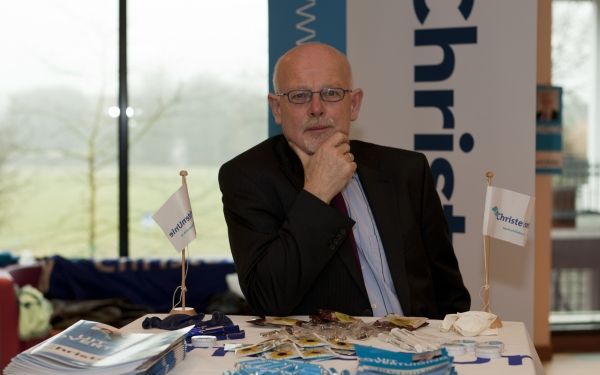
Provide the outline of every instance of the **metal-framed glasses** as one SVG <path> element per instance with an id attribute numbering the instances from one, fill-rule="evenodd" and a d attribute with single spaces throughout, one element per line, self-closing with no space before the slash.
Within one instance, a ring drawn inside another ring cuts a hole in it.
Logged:
<path id="1" fill-rule="evenodd" d="M 291 90 L 287 92 L 276 93 L 277 96 L 287 96 L 289 102 L 296 104 L 304 104 L 310 102 L 312 99 L 313 94 L 318 93 L 323 101 L 328 102 L 336 102 L 340 101 L 345 98 L 345 93 L 352 92 L 352 90 L 340 88 L 323 88 L 319 91 L 313 91 L 306 89 Z"/>

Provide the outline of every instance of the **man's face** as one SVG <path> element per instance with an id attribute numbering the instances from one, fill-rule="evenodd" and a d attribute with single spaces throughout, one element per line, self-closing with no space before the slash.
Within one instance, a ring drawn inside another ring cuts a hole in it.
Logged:
<path id="1" fill-rule="evenodd" d="M 269 100 L 276 123 L 282 126 L 283 133 L 288 142 L 293 143 L 308 154 L 313 154 L 325 140 L 338 131 L 345 134 L 349 133 L 350 123 L 358 117 L 362 95 L 362 91 L 356 88 L 352 93 L 346 92 L 344 98 L 337 102 L 324 102 L 318 93 L 313 93 L 311 100 L 304 104 L 291 103 L 286 96 L 269 95 Z M 351 89 L 351 83 L 350 70 L 344 58 L 328 47 L 321 45 L 304 45 L 288 54 L 280 63 L 277 74 L 278 92 L 286 93 L 292 90 L 304 89 L 317 92 L 324 88 L 334 88 Z"/>

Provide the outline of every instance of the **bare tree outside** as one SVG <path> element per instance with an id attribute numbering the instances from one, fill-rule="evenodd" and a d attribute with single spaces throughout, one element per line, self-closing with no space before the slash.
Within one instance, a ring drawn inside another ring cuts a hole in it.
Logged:
<path id="1" fill-rule="evenodd" d="M 18 253 L 27 249 L 37 256 L 59 254 L 69 257 L 115 257 L 118 253 L 118 186 L 116 96 L 117 91 L 118 15 L 117 3 L 98 1 L 74 2 L 70 0 L 58 0 L 48 3 L 41 0 L 23 0 L 6 6 L 0 14 L 0 35 L 12 35 L 0 42 L 7 57 L 0 72 L 0 247 Z M 198 246 L 199 255 L 212 254 L 227 257 L 229 250 L 217 181 L 218 168 L 223 162 L 267 136 L 267 41 L 266 2 L 249 4 L 242 0 L 215 2 L 141 0 L 128 2 L 129 106 L 129 137 L 130 254 L 137 256 L 173 256 L 168 242 L 150 217 L 177 187 L 179 169 L 189 169 L 190 200 L 199 224 L 198 239 L 191 247 Z M 234 28 L 218 29 L 220 14 L 226 14 Z M 232 7 L 241 11 L 231 13 Z"/>
<path id="2" fill-rule="evenodd" d="M 14 143 L 11 129 L 7 129 L 4 124 L 0 123 L 0 132 L 2 135 L 0 138 L 0 228 L 9 217 L 9 210 L 11 194 L 18 189 L 17 178 L 16 180 L 17 171 L 10 169 L 11 159 L 17 156 L 18 146 Z"/>
<path id="3" fill-rule="evenodd" d="M 569 157 L 583 160 L 587 158 L 586 146 L 587 131 L 591 105 L 590 101 L 593 96 L 593 83 L 590 79 L 593 75 L 594 48 L 594 18 L 595 12 L 592 2 L 578 1 L 553 1 L 552 44 L 552 84 L 563 87 L 563 111 L 564 151 Z"/>

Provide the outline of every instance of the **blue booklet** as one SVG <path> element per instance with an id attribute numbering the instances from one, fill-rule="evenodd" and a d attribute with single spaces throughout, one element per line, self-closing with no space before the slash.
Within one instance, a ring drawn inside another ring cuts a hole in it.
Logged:
<path id="1" fill-rule="evenodd" d="M 105 324 L 85 320 L 81 320 L 65 330 L 32 348 L 16 356 L 5 369 L 4 374 L 57 374 L 74 373 L 97 374 L 113 374 L 128 373 L 143 374 L 166 373 L 165 369 L 170 369 L 185 356 L 184 339 L 187 333 L 193 326 L 174 331 L 168 331 L 157 333 L 123 333 L 118 329 Z"/>

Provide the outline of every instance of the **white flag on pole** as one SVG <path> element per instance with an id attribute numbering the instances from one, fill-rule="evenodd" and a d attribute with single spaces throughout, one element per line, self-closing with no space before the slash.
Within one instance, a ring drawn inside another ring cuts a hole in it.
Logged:
<path id="1" fill-rule="evenodd" d="M 483 223 L 483 234 L 522 246 L 526 244 L 532 218 L 535 198 L 530 196 L 505 189 L 492 186 L 487 186 Z"/>
<path id="2" fill-rule="evenodd" d="M 153 216 L 153 218 L 161 228 L 174 247 L 176 251 L 181 252 L 192 240 L 196 238 L 196 232 L 192 212 L 187 186 L 183 184 L 163 205 Z"/>

